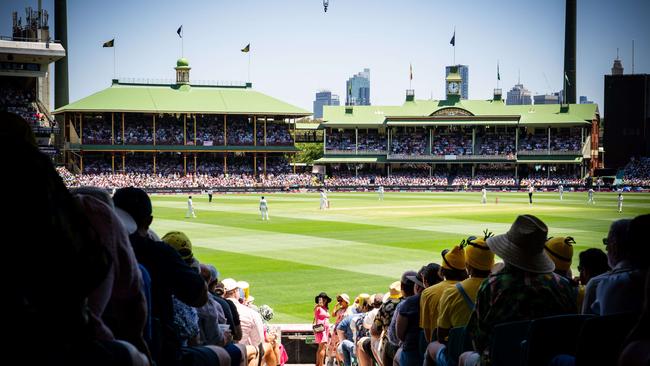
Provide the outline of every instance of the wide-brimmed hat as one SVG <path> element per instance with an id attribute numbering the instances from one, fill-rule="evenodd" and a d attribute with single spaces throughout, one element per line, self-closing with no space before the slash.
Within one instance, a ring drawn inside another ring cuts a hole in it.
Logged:
<path id="1" fill-rule="evenodd" d="M 554 263 L 556 268 L 563 271 L 569 271 L 572 262 L 573 252 L 573 247 L 575 240 L 569 236 L 567 237 L 554 237 L 547 240 L 545 244 L 545 250 L 549 257 Z"/>
<path id="2" fill-rule="evenodd" d="M 348 304 L 350 304 L 350 299 L 348 294 L 344 293 L 337 295 L 337 302 L 339 297 L 340 298 L 345 302 Z"/>
<path id="3" fill-rule="evenodd" d="M 315 302 L 317 305 L 319 297 L 320 298 L 324 298 L 322 299 L 326 300 L 326 303 L 329 303 L 333 300 L 324 292 L 322 292 L 315 297 Z"/>
<path id="4" fill-rule="evenodd" d="M 547 273 L 552 272 L 555 268 L 554 264 L 543 251 L 548 232 L 547 226 L 539 219 L 532 215 L 519 215 L 507 233 L 488 238 L 487 244 L 490 249 L 507 263 L 528 272 L 537 273 Z"/>
<path id="5" fill-rule="evenodd" d="M 417 285 L 422 288 L 426 288 L 425 287 L 423 283 L 418 276 L 417 273 L 415 274 L 407 275 L 406 278 Z"/>

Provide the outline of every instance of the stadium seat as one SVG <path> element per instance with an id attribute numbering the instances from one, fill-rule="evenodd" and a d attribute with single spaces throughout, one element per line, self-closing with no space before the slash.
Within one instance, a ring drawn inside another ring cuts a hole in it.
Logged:
<path id="1" fill-rule="evenodd" d="M 638 315 L 633 313 L 622 313 L 618 314 L 595 317 L 585 320 L 582 326 L 578 340 L 576 354 L 576 365 L 615 365 L 620 354 L 623 343 L 626 337 L 632 329 L 638 318 Z"/>
<path id="2" fill-rule="evenodd" d="M 505 366 L 519 366 L 521 358 L 521 343 L 526 337 L 531 321 L 526 320 L 524 321 L 518 321 L 500 324 L 494 327 L 490 339 L 490 359 L 492 365 Z"/>
<path id="3" fill-rule="evenodd" d="M 448 353 L 448 364 L 452 366 L 456 365 L 459 357 L 462 352 L 473 350 L 471 339 L 465 331 L 465 327 L 456 327 L 449 330 L 448 341 L 447 347 Z"/>
<path id="4" fill-rule="evenodd" d="M 575 355 L 579 335 L 584 321 L 593 317 L 593 315 L 584 315 L 574 314 L 572 315 L 564 315 L 554 316 L 533 320 L 530 325 L 526 339 L 522 344 L 521 350 L 522 358 L 521 364 L 532 366 L 546 366 L 557 354 Z"/>

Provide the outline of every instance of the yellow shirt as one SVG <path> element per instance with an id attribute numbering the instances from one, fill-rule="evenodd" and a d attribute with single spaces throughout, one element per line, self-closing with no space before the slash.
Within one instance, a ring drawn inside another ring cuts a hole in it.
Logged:
<path id="1" fill-rule="evenodd" d="M 437 328 L 449 329 L 460 326 L 466 326 L 471 315 L 472 311 L 467 304 L 464 298 L 459 291 L 454 284 L 454 286 L 446 289 L 441 296 L 438 306 L 438 311 Z M 463 288 L 472 301 L 476 301 L 476 299 L 479 287 L 485 278 L 480 278 L 472 277 L 460 282 Z"/>
<path id="2" fill-rule="evenodd" d="M 427 288 L 421 293 L 420 304 L 420 326 L 424 331 L 428 341 L 431 333 L 437 326 L 438 313 L 438 303 L 444 291 L 448 288 L 454 286 L 457 281 L 446 280 Z"/>

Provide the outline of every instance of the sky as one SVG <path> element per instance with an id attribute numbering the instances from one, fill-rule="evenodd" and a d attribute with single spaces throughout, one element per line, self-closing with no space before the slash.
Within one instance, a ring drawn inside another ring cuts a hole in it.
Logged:
<path id="1" fill-rule="evenodd" d="M 455 62 L 469 66 L 469 99 L 490 99 L 497 84 L 496 71 L 499 62 L 501 80 L 498 85 L 505 94 L 519 80 L 534 94 L 551 93 L 562 89 L 565 1 L 403 0 L 331 0 L 326 14 L 321 0 L 200 0 L 132 0 L 126 1 L 68 0 L 68 48 L 71 102 L 108 87 L 114 75 L 113 49 L 101 47 L 104 42 L 115 38 L 115 70 L 118 78 L 173 79 L 175 62 L 181 55 L 181 41 L 175 30 L 183 24 L 183 53 L 192 68 L 189 80 L 247 81 L 250 55 L 250 73 L 254 89 L 311 111 L 316 90 L 328 89 L 345 99 L 345 81 L 364 68 L 370 68 L 372 105 L 401 105 L 409 85 L 409 64 L 413 67 L 412 87 L 418 99 L 444 99 L 444 66 L 454 63 L 454 51 L 449 42 L 455 30 L 456 38 Z M 577 96 L 584 95 L 598 104 L 603 114 L 604 74 L 609 74 L 618 49 L 626 73 L 632 72 L 632 41 L 635 45 L 635 73 L 650 73 L 650 0 L 577 0 Z M 1 0 L 0 5 L 0 35 L 11 35 L 11 11 L 17 10 L 22 17 L 26 6 L 38 7 L 36 0 Z M 53 0 L 43 0 L 43 5 L 50 13 L 50 28 L 54 29 Z M 249 55 L 239 51 L 249 42 L 252 47 Z"/>

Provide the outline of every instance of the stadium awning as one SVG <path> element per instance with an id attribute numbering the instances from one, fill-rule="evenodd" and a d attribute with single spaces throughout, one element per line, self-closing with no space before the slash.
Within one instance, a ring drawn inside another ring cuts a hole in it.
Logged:
<path id="1" fill-rule="evenodd" d="M 313 162 L 316 163 L 382 163 L 386 161 L 385 158 L 380 156 L 376 157 L 370 157 L 364 156 L 352 157 L 346 156 L 348 157 L 323 157 Z"/>

